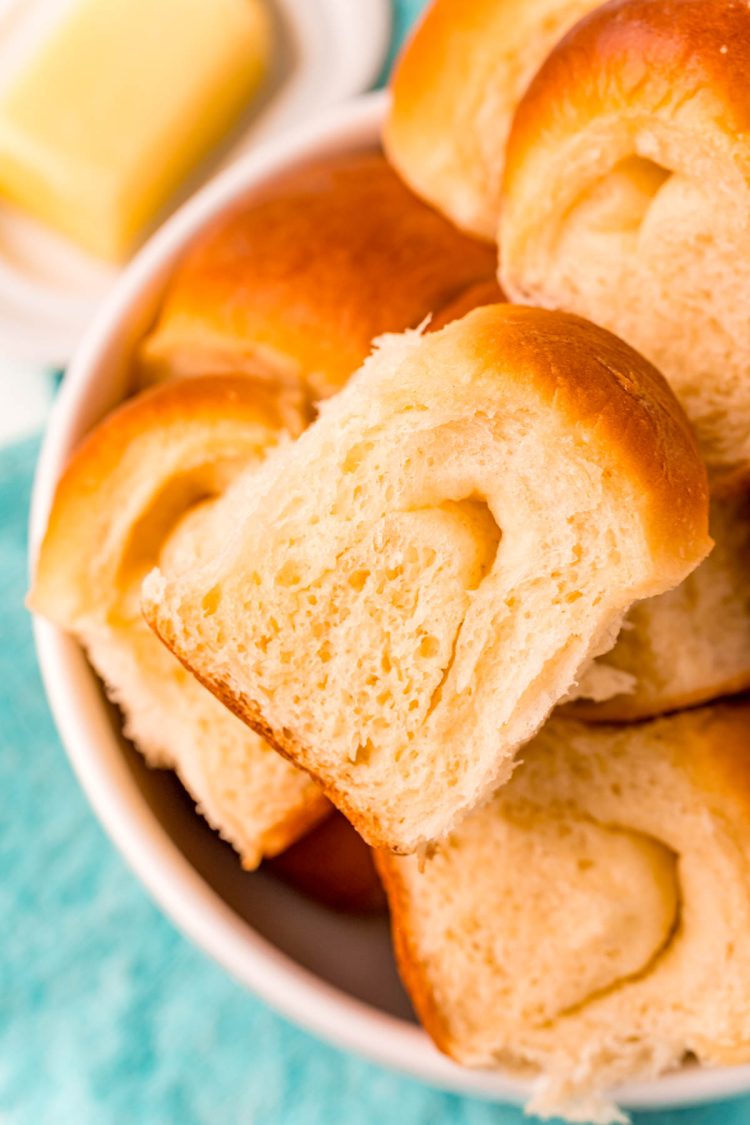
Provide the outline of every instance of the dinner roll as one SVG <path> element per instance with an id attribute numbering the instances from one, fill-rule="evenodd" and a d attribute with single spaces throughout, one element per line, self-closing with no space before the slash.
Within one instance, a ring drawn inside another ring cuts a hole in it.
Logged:
<path id="1" fill-rule="evenodd" d="M 330 810 L 319 789 L 227 710 L 189 674 L 152 633 L 140 614 L 139 592 L 143 575 L 157 563 L 171 575 L 198 566 L 213 539 L 225 535 L 218 498 L 240 471 L 250 472 L 283 437 L 275 399 L 239 376 L 171 383 L 135 398 L 105 419 L 74 453 L 60 481 L 36 565 L 29 603 L 32 609 L 78 637 L 104 682 L 109 696 L 123 710 L 124 730 L 152 765 L 174 768 L 206 818 L 238 851 L 249 869 L 287 846 Z"/>
<path id="2" fill-rule="evenodd" d="M 409 192 L 378 152 L 370 151 L 324 158 L 289 171 L 241 202 L 198 239 L 174 274 L 155 328 L 142 345 L 140 360 L 142 379 L 151 382 L 174 376 L 222 372 L 245 373 L 280 386 L 293 398 L 322 399 L 340 389 L 369 353 L 372 339 L 381 333 L 416 326 L 475 281 L 491 279 L 496 269 L 495 251 L 466 237 Z"/>
<path id="3" fill-rule="evenodd" d="M 709 556 L 678 588 L 634 606 L 626 617 L 615 647 L 588 667 L 577 690 L 578 698 L 567 710 L 589 721 L 630 721 L 705 702 L 750 688 L 750 498 L 746 493 L 730 499 L 712 501 L 709 528 L 716 545 Z"/>
<path id="4" fill-rule="evenodd" d="M 389 159 L 413 190 L 448 216 L 456 225 L 475 236 L 492 241 L 496 240 L 506 140 L 515 108 L 531 77 L 555 42 L 576 20 L 596 6 L 597 0 L 433 0 L 397 63 L 392 83 L 392 100 L 384 131 L 384 143 Z"/>
<path id="5" fill-rule="evenodd" d="M 465 1066 L 512 1068 L 542 1076 L 530 1110 L 585 1122 L 619 1120 L 603 1092 L 623 1080 L 652 1078 L 691 1055 L 708 1064 L 750 1063 L 750 704 L 693 710 L 649 723 L 620 727 L 592 727 L 560 719 L 552 720 L 523 751 L 523 763 L 507 786 L 471 815 L 421 867 L 415 857 L 378 856 L 392 911 L 393 934 L 400 971 L 420 1019 L 439 1047 Z"/>
<path id="6" fill-rule="evenodd" d="M 510 775 L 515 749 L 532 735 L 591 658 L 610 646 L 632 601 L 657 594 L 681 581 L 709 550 L 705 472 L 685 417 L 659 373 L 617 338 L 575 317 L 503 304 L 478 309 L 434 334 L 391 336 L 297 442 L 270 459 L 227 523 L 233 529 L 204 567 L 176 577 L 156 570 L 144 582 L 144 614 L 166 643 L 228 706 L 314 776 L 369 843 L 408 853 L 441 836 Z"/>
<path id="7" fill-rule="evenodd" d="M 750 7 L 739 0 L 613 0 L 578 23 L 545 61 L 518 108 L 508 146 L 501 221 L 502 282 L 511 299 L 577 312 L 616 332 L 655 363 L 671 383 L 695 427 L 718 488 L 730 477 L 747 473 L 750 456 L 750 318 L 747 311 L 750 264 Z"/>

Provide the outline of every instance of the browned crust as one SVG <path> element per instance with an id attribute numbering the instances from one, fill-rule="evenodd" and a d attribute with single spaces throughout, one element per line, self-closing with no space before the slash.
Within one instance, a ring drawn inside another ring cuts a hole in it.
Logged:
<path id="1" fill-rule="evenodd" d="M 247 870 L 255 870 L 262 860 L 279 856 L 329 817 L 331 813 L 331 804 L 319 790 L 313 789 L 312 782 L 309 789 L 294 808 L 289 809 L 285 817 L 264 833 L 260 837 L 257 857 L 243 857 L 243 866 Z"/>
<path id="2" fill-rule="evenodd" d="M 496 269 L 495 251 L 463 235 L 409 192 L 378 152 L 361 152 L 323 159 L 286 173 L 250 196 L 201 236 L 175 273 L 155 333 L 145 341 L 141 361 L 163 377 L 173 359 L 188 354 L 192 364 L 224 362 L 278 384 L 300 388 L 311 398 L 326 397 L 342 387 L 368 354 L 374 336 L 415 326 L 476 280 L 491 278 Z"/>
<path id="3" fill-rule="evenodd" d="M 663 567 L 674 572 L 676 582 L 686 575 L 686 563 L 697 564 L 713 546 L 708 534 L 708 486 L 705 467 L 686 416 L 665 380 L 649 362 L 611 333 L 573 315 L 504 304 L 477 309 L 433 338 L 436 342 L 454 333 L 455 345 L 478 372 L 497 371 L 534 395 L 569 422 L 572 434 L 578 434 L 597 447 L 604 463 L 636 485 L 652 550 Z"/>
<path id="4" fill-rule="evenodd" d="M 750 11 L 744 0 L 612 0 L 582 19 L 553 50 L 533 80 L 517 110 L 507 149 L 504 198 L 514 197 L 521 179 L 532 170 L 528 156 L 536 147 L 551 152 L 560 142 L 599 118 L 615 115 L 642 128 L 652 116 L 671 121 L 687 133 L 711 136 L 714 146 L 722 138 L 747 179 L 750 175 L 750 88 L 746 79 L 750 69 Z"/>
<path id="5" fill-rule="evenodd" d="M 592 7 L 594 0 L 432 0 L 398 59 L 391 80 L 391 103 L 384 127 L 384 146 L 388 157 L 409 185 L 473 236 L 496 242 L 501 189 L 502 159 L 512 112 L 537 62 L 541 61 L 551 40 Z M 524 59 L 519 70 L 518 53 Z"/>
<path id="6" fill-rule="evenodd" d="M 86 437 L 70 459 L 59 483 L 45 537 L 41 547 L 30 604 L 35 612 L 42 612 L 69 628 L 76 610 L 90 609 L 96 597 L 94 576 L 84 568 L 107 537 L 110 517 L 117 515 L 127 501 L 132 485 L 132 473 L 123 468 L 123 454 L 136 446 L 138 472 L 145 462 L 153 468 L 153 479 L 158 482 L 160 473 L 178 471 L 184 466 L 168 454 L 188 448 L 192 456 L 197 444 L 217 456 L 236 455 L 250 457 L 259 445 L 275 439 L 286 415 L 272 390 L 243 376 L 212 376 L 167 384 L 142 393 L 114 411 Z M 254 869 L 264 856 L 278 855 L 328 815 L 332 806 L 311 783 L 285 817 L 259 837 L 257 853 L 243 858 L 245 868 Z M 102 592 L 109 603 L 116 601 L 119 592 L 113 586 Z"/>
<path id="7" fill-rule="evenodd" d="M 468 0 L 464 4 L 452 0 L 431 0 L 397 59 L 390 82 L 391 103 L 383 131 L 383 142 L 387 157 L 412 189 L 450 214 L 452 210 L 450 203 L 456 171 L 452 166 L 458 155 L 452 150 L 461 142 L 457 136 L 465 113 L 464 104 L 471 88 L 471 68 L 482 43 L 491 41 L 497 33 L 502 41 L 502 0 Z M 493 242 L 496 232 L 490 225 L 477 224 L 472 234 Z M 435 175 L 436 147 L 446 144 L 447 133 L 450 153 L 444 154 L 439 173 Z M 467 177 L 473 177 L 473 169 L 467 169 Z"/>
<path id="8" fill-rule="evenodd" d="M 496 279 L 492 279 L 472 285 L 434 316 L 427 328 L 427 332 L 435 332 L 477 308 L 505 302 L 506 298 Z"/>
<path id="9" fill-rule="evenodd" d="M 340 812 L 333 812 L 320 825 L 271 863 L 271 870 L 303 894 L 334 909 L 352 913 L 369 914 L 386 911 L 387 903 L 385 892 L 375 866 L 373 852 Z"/>
<path id="10" fill-rule="evenodd" d="M 398 972 L 421 1024 L 441 1052 L 457 1061 L 462 1061 L 450 1031 L 448 1021 L 441 1009 L 432 986 L 426 964 L 420 955 L 412 917 L 411 898 L 403 878 L 400 860 L 387 851 L 375 851 L 375 862 L 386 892 L 390 912 L 392 940 Z"/>
<path id="11" fill-rule="evenodd" d="M 340 810 L 364 840 L 373 848 L 388 848 L 390 843 L 377 831 L 377 820 L 363 815 L 351 803 L 346 792 L 330 780 L 319 775 L 309 765 L 309 749 L 295 738 L 292 732 L 271 727 L 263 717 L 259 704 L 240 693 L 236 693 L 221 679 L 193 666 L 180 650 L 172 634 L 171 623 L 161 621 L 158 606 L 144 598 L 142 605 L 143 616 L 151 628 L 189 672 L 226 707 L 294 766 L 306 773 L 315 781 L 326 798 Z"/>
<path id="12" fill-rule="evenodd" d="M 507 146 L 502 199 L 502 275 L 509 292 L 516 300 L 544 289 L 544 260 L 554 255 L 554 240 L 562 219 L 584 190 L 623 159 L 635 155 L 662 161 L 668 169 L 715 185 L 717 207 L 733 200 L 746 209 L 750 178 L 750 10 L 744 0 L 611 0 L 578 22 L 552 51 L 535 76 L 518 107 Z M 739 462 L 712 466 L 715 494 L 727 494 L 748 471 L 746 457 Z"/>
<path id="13" fill-rule="evenodd" d="M 460 64 L 458 52 L 449 50 L 462 36 L 461 20 L 464 16 L 485 35 L 494 14 L 500 6 L 497 0 L 468 0 L 460 5 L 454 0 L 433 0 L 425 8 L 397 58 L 390 81 L 391 103 L 382 135 L 386 154 L 394 166 L 409 180 L 411 166 L 429 156 L 434 143 L 434 130 L 437 126 L 450 128 L 456 114 L 460 83 L 465 74 L 464 64 Z"/>
<path id="14" fill-rule="evenodd" d="M 193 448 L 204 444 L 207 451 L 221 448 L 222 456 L 248 456 L 262 444 L 270 444 L 289 420 L 269 389 L 240 376 L 223 376 L 181 381 L 148 390 L 115 409 L 85 438 L 72 455 L 60 479 L 36 564 L 32 589 L 27 601 L 30 608 L 69 628 L 74 626 L 77 614 L 87 612 L 97 592 L 91 574 L 81 574 L 81 560 L 92 560 L 106 541 L 110 522 L 126 503 L 132 487 L 132 467 L 124 467 L 123 455 L 138 450 L 140 462 L 152 464 L 156 480 L 161 472 L 169 474 L 180 468 L 168 454 L 189 445 Z M 103 592 L 107 598 L 115 592 Z"/>

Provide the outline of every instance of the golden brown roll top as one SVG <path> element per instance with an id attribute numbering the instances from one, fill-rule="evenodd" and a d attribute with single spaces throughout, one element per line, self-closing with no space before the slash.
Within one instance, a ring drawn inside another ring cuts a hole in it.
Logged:
<path id="1" fill-rule="evenodd" d="M 539 64 L 565 30 L 596 5 L 596 0 L 433 0 L 397 63 L 392 83 L 392 103 L 385 126 L 384 143 L 389 159 L 416 193 L 443 211 L 459 228 L 490 241 L 496 240 L 506 142 L 515 106 Z"/>
<path id="2" fill-rule="evenodd" d="M 240 469 L 253 462 L 259 463 L 285 431 L 277 397 L 234 376 L 179 383 L 147 391 L 116 409 L 84 439 L 71 458 L 59 482 L 35 569 L 30 601 L 32 608 L 69 630 L 106 615 L 114 599 L 131 580 L 133 569 L 145 573 L 153 563 L 168 532 L 195 503 L 221 494 Z M 299 418 L 294 432 L 300 433 L 303 422 Z"/>
<path id="3" fill-rule="evenodd" d="M 580 313 L 618 333 L 655 363 L 673 385 L 697 431 L 702 449 L 716 476 L 738 471 L 750 456 L 750 322 L 746 311 L 750 254 L 750 9 L 741 0 L 613 0 L 581 20 L 548 56 L 519 105 L 508 144 L 501 221 L 501 276 L 510 297 Z"/>
<path id="4" fill-rule="evenodd" d="M 545 174 L 544 193 L 555 212 L 566 209 L 578 196 L 583 176 L 610 172 L 614 162 L 632 156 L 659 163 L 666 170 L 699 179 L 703 173 L 713 182 L 719 169 L 727 172 L 729 183 L 717 185 L 719 189 L 736 189 L 738 174 L 746 185 L 750 171 L 747 135 L 750 130 L 750 96 L 745 79 L 750 62 L 750 12 L 742 0 L 611 0 L 580 20 L 543 62 L 517 108 L 506 159 L 505 192 L 513 208 L 522 184 L 534 177 L 534 165 Z M 532 223 L 512 227 L 515 243 Z M 596 148 L 590 142 L 597 136 L 602 143 Z M 575 174 L 565 178 L 565 166 Z"/>
<path id="5" fill-rule="evenodd" d="M 108 693 L 124 714 L 124 729 L 152 765 L 174 768 L 210 823 L 237 848 L 248 868 L 280 851 L 330 811 L 317 787 L 230 713 L 189 674 L 149 630 L 140 613 L 140 586 L 144 575 L 157 563 L 172 575 L 198 566 L 214 540 L 230 531 L 222 517 L 222 497 L 229 484 L 256 472 L 269 450 L 285 439 L 274 398 L 243 377 L 215 377 L 170 383 L 141 394 L 107 417 L 75 451 L 60 481 L 36 565 L 29 606 L 76 636 L 104 681 Z"/>
<path id="6" fill-rule="evenodd" d="M 498 383 L 507 381 L 523 401 L 532 402 L 561 416 L 582 448 L 595 448 L 608 464 L 608 483 L 638 481 L 638 505 L 647 533 L 649 550 L 673 572 L 675 582 L 685 563 L 692 567 L 713 545 L 707 535 L 708 492 L 705 473 L 691 428 L 673 393 L 659 372 L 623 341 L 576 316 L 549 313 L 542 309 L 498 304 L 476 310 L 453 324 L 463 361 L 479 375 L 478 382 L 491 382 L 493 368 L 502 373 Z M 540 503 L 545 503 L 540 480 Z"/>
<path id="7" fill-rule="evenodd" d="M 283 387 L 289 396 L 316 401 L 338 391 L 368 355 L 374 336 L 415 326 L 444 306 L 471 283 L 492 278 L 496 267 L 494 251 L 460 234 L 449 223 L 412 195 L 377 152 L 363 152 L 322 159 L 284 174 L 217 221 L 188 252 L 173 279 L 155 329 L 142 346 L 142 377 L 149 382 L 173 376 L 220 372 L 245 373 Z"/>

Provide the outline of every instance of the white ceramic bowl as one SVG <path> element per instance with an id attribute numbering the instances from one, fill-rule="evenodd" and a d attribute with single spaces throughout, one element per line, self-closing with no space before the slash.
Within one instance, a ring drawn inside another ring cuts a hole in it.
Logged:
<path id="1" fill-rule="evenodd" d="M 262 873 L 244 874 L 233 852 L 206 827 L 171 774 L 149 770 L 121 737 L 116 717 L 77 645 L 49 625 L 37 621 L 36 636 L 43 677 L 56 722 L 76 772 L 106 830 L 153 896 L 182 930 L 235 977 L 291 1019 L 340 1046 L 440 1087 L 500 1101 L 524 1101 L 530 1086 L 498 1073 L 465 1071 L 442 1057 L 415 1022 L 393 966 L 386 922 L 382 919 L 349 919 L 324 910 Z M 58 477 L 67 458 L 82 436 L 123 397 L 133 346 L 150 323 L 176 259 L 200 229 L 253 186 L 312 156 L 366 147 L 376 143 L 384 108 L 383 95 L 374 95 L 338 109 L 311 126 L 243 159 L 200 193 L 168 222 L 130 265 L 95 321 L 69 370 L 53 414 L 39 464 L 32 509 L 32 545 L 39 542 Z M 750 1090 L 750 1067 L 716 1070 L 689 1068 L 656 1081 L 631 1085 L 619 1092 L 620 1103 L 632 1108 L 673 1107 L 726 1098 Z"/>

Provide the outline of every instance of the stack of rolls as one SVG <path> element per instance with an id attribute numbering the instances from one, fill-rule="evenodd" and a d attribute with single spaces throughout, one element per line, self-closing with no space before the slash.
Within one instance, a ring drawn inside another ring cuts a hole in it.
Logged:
<path id="1" fill-rule="evenodd" d="M 36 568 L 29 606 L 78 638 L 123 716 L 124 731 L 152 765 L 175 770 L 207 820 L 236 850 L 249 870 L 309 837 L 303 859 L 295 848 L 278 869 L 296 885 L 344 909 L 376 909 L 383 901 L 368 849 L 342 825 L 310 832 L 333 812 L 318 786 L 221 705 L 156 639 L 140 613 L 140 584 L 156 563 L 169 572 L 194 568 L 211 543 L 229 530 L 220 500 L 232 480 L 251 477 L 272 447 L 292 441 L 313 417 L 318 399 L 334 392 L 367 355 L 373 335 L 418 325 L 435 312 L 452 319 L 465 308 L 465 290 L 490 299 L 498 292 L 493 250 L 465 236 L 417 199 L 376 151 L 326 159 L 289 173 L 224 216 L 195 243 L 173 277 L 155 325 L 138 348 L 133 377 L 135 396 L 107 418 L 77 449 L 60 481 Z"/>
<path id="2" fill-rule="evenodd" d="M 281 875 L 334 907 L 377 910 L 388 895 L 397 963 L 419 1019 L 440 1049 L 465 1066 L 502 1067 L 537 1079 L 531 1109 L 577 1121 L 619 1121 L 611 1087 L 695 1061 L 705 1065 L 750 1062 L 750 705 L 741 695 L 750 688 L 750 352 L 750 8 L 741 0 L 433 0 L 397 66 L 380 152 L 347 153 L 293 169 L 253 194 L 201 236 L 178 266 L 134 364 L 134 397 L 87 438 L 62 478 L 36 566 L 30 606 L 78 637 L 123 714 L 125 730 L 152 764 L 175 768 L 203 814 L 253 868 L 266 858 Z"/>
<path id="3" fill-rule="evenodd" d="M 460 226 L 497 240 L 499 282 L 511 300 L 582 315 L 629 341 L 665 374 L 692 423 L 709 474 L 712 553 L 678 587 L 631 607 L 614 647 L 587 666 L 557 717 L 523 750 L 523 764 L 492 801 L 465 819 L 421 872 L 412 860 L 381 854 L 401 972 L 420 1016 L 440 1048 L 465 1065 L 525 1067 L 542 1076 L 535 1108 L 585 1121 L 612 1116 L 602 1090 L 620 1080 L 655 1075 L 691 1056 L 703 1062 L 750 1062 L 748 985 L 746 784 L 750 762 L 747 704 L 695 707 L 750 688 L 750 604 L 746 577 L 750 560 L 750 320 L 746 307 L 750 286 L 750 9 L 738 0 L 614 0 L 601 6 L 535 3 L 435 0 L 399 64 L 385 136 L 388 155 L 410 185 Z M 517 58 L 537 57 L 522 90 L 506 53 L 518 29 L 529 38 Z M 510 848 L 513 859 L 501 872 L 499 851 Z"/>
<path id="4" fill-rule="evenodd" d="M 280 396 L 314 403 L 339 391 L 369 353 L 372 340 L 381 334 L 416 327 L 426 318 L 441 311 L 468 288 L 494 278 L 496 257 L 492 248 L 463 235 L 409 191 L 377 151 L 322 159 L 279 176 L 217 221 L 190 250 L 171 283 L 156 325 L 140 348 L 139 375 L 146 384 L 174 377 L 221 372 L 244 373 L 275 387 Z"/>

